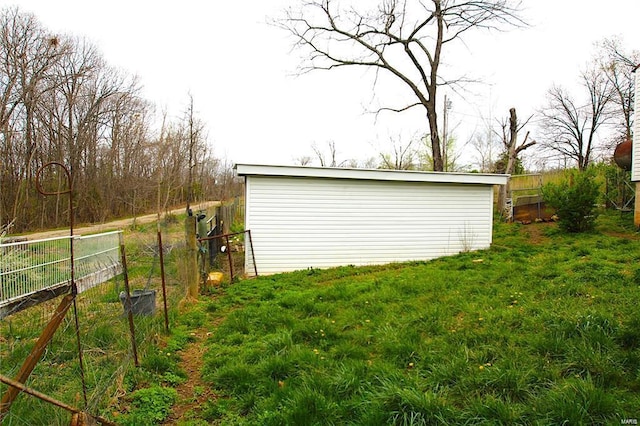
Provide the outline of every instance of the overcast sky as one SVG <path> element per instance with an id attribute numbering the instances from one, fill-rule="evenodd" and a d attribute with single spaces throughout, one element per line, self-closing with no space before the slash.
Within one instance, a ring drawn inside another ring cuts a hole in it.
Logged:
<path id="1" fill-rule="evenodd" d="M 99 2 L 83 0 L 0 0 L 0 7 L 19 5 L 21 11 L 32 12 L 50 31 L 86 37 L 98 46 L 108 63 L 138 76 L 146 98 L 176 117 L 186 110 L 189 92 L 193 97 L 197 114 L 206 123 L 209 139 L 216 156 L 226 158 L 233 163 L 294 164 L 297 157 L 312 154 L 312 143 L 324 149 L 329 141 L 335 142 L 340 159 L 356 158 L 363 160 L 390 146 L 390 139 L 403 140 L 429 131 L 422 111 L 403 115 L 385 114 L 376 117 L 367 111 L 378 105 L 372 94 L 371 75 L 360 70 L 323 72 L 295 76 L 300 52 L 291 51 L 292 41 L 285 32 L 266 23 L 268 19 L 280 16 L 287 5 L 296 4 L 298 0 L 199 1 L 136 0 Z M 465 45 L 445 59 L 450 67 L 485 82 L 469 87 L 464 99 L 454 93 L 447 93 L 452 100 L 450 124 L 460 145 L 482 126 L 481 116 L 494 119 L 506 116 L 510 107 L 516 107 L 520 117 L 527 117 L 543 104 L 546 90 L 554 83 L 571 86 L 594 52 L 593 43 L 614 35 L 621 36 L 627 49 L 640 49 L 640 2 L 632 0 L 524 0 L 524 18 L 531 24 L 530 28 L 480 36 L 468 32 Z M 391 96 L 404 96 L 407 92 L 397 92 Z"/>

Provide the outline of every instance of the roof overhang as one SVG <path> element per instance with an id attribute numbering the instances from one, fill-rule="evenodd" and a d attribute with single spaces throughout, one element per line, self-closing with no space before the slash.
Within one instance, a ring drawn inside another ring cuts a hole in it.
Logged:
<path id="1" fill-rule="evenodd" d="M 509 175 L 503 174 L 464 173 L 442 172 L 407 171 L 401 170 L 366 169 L 318 167 L 298 166 L 281 166 L 246 164 L 236 164 L 234 170 L 238 176 L 275 176 L 286 177 L 343 179 L 364 180 L 391 181 L 460 184 L 503 185 L 507 183 Z"/>

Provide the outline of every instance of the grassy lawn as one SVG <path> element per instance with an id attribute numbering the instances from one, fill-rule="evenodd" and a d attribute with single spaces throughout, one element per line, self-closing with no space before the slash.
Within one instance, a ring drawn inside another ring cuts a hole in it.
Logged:
<path id="1" fill-rule="evenodd" d="M 221 288 L 189 314 L 199 320 L 193 325 L 210 329 L 202 376 L 220 397 L 207 403 L 197 420 L 222 424 L 282 425 L 341 424 L 365 425 L 400 424 L 619 424 L 625 419 L 640 419 L 640 242 L 629 217 L 613 213 L 602 215 L 596 232 L 579 235 L 562 234 L 551 224 L 514 225 L 496 224 L 492 249 L 432 261 L 371 267 L 345 267 L 328 270 L 310 270 L 243 281 Z"/>
<path id="2" fill-rule="evenodd" d="M 233 425 L 530 424 L 615 424 L 640 418 L 640 234 L 633 228 L 631 216 L 605 212 L 593 233 L 572 235 L 560 232 L 554 224 L 519 225 L 496 223 L 492 249 L 425 262 L 306 271 L 243 280 L 215 289 L 194 304 L 179 305 L 184 292 L 179 271 L 180 248 L 172 250 L 168 263 L 171 335 L 164 335 L 162 315 L 136 320 L 140 368 L 132 367 L 127 326 L 118 297 L 118 281 L 82 295 L 80 307 L 83 346 L 89 386 L 89 409 L 124 425 L 152 425 L 175 420 L 182 426 L 213 424 Z M 75 406 L 81 406 L 74 328 L 69 316 L 31 377 L 29 385 Z M 34 308 L 0 323 L 0 368 L 5 375 L 13 376 L 40 331 L 39 310 Z M 155 225 L 127 230 L 125 237 L 133 289 L 146 285 L 153 260 L 148 249 L 155 239 Z M 3 424 L 69 424 L 69 414 L 21 395 Z M 178 248 L 183 228 L 179 218 L 167 231 Z M 198 355 L 197 370 L 185 369 L 188 356 Z M 203 380 L 190 381 L 199 370 Z"/>

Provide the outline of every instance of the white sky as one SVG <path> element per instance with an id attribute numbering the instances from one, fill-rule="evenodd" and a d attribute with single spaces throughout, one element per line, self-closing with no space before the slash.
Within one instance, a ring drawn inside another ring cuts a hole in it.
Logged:
<path id="1" fill-rule="evenodd" d="M 193 95 L 196 112 L 205 123 L 215 155 L 236 163 L 291 164 L 300 156 L 312 154 L 312 143 L 324 149 L 330 140 L 336 143 L 339 159 L 357 158 L 363 160 L 391 147 L 390 138 L 408 140 L 412 135 L 427 133 L 428 127 L 422 111 L 402 115 L 387 113 L 378 117 L 366 112 L 376 106 L 372 93 L 371 75 L 360 70 L 321 72 L 294 77 L 300 53 L 291 49 L 293 40 L 283 30 L 267 25 L 266 19 L 280 16 L 283 8 L 300 0 L 265 0 L 221 1 L 113 0 L 106 2 L 79 0 L 0 0 L 0 7 L 18 5 L 22 11 L 34 13 L 46 28 L 52 31 L 86 37 L 98 46 L 108 63 L 139 77 L 145 97 L 176 118 L 186 110 L 189 92 Z M 505 118 L 510 107 L 516 107 L 520 118 L 526 118 L 544 103 L 545 93 L 553 82 L 571 87 L 594 52 L 593 43 L 614 35 L 622 36 L 626 49 L 640 49 L 640 2 L 632 0 L 524 0 L 525 18 L 533 27 L 483 36 L 471 35 L 455 54 L 444 59 L 452 68 L 486 83 L 472 86 L 464 99 L 451 92 L 450 128 L 457 125 L 454 134 L 462 144 L 481 124 L 480 117 Z M 403 96 L 406 92 L 389 89 L 392 96 Z"/>

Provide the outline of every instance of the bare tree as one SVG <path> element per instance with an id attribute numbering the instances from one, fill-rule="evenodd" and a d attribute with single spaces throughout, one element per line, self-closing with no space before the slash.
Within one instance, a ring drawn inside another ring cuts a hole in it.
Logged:
<path id="1" fill-rule="evenodd" d="M 49 34 L 31 14 L 21 14 L 17 8 L 1 9 L 0 18 L 0 152 L 2 156 L 0 163 L 0 182 L 3 188 L 14 187 L 16 191 L 0 191 L 0 221 L 17 218 L 20 212 L 28 208 L 29 198 L 29 184 L 35 173 L 34 158 L 37 152 L 37 111 L 42 102 L 43 94 L 52 89 L 51 72 L 64 50 L 60 47 L 58 38 Z M 19 226 L 24 223 L 24 215 L 20 215 Z"/>
<path id="2" fill-rule="evenodd" d="M 120 124 L 126 124 L 126 130 L 118 132 L 121 152 L 122 182 L 127 186 L 119 186 L 116 191 L 135 214 L 138 198 L 142 189 L 152 189 L 149 185 L 141 185 L 140 181 L 148 177 L 148 173 L 139 167 L 147 160 L 141 155 L 145 137 L 141 121 L 134 116 L 141 116 L 141 107 L 136 105 L 138 88 L 134 79 L 130 82 L 118 70 L 108 67 L 97 47 L 84 39 L 68 37 L 61 41 L 67 48 L 56 65 L 55 89 L 51 92 L 50 105 L 43 106 L 42 116 L 47 125 L 56 128 L 55 136 L 48 141 L 51 146 L 49 160 L 64 161 L 70 169 L 73 185 L 78 195 L 76 199 L 78 203 L 77 213 L 89 221 L 104 219 L 100 197 L 103 178 L 110 178 L 101 174 L 101 157 L 106 151 L 101 148 L 108 144 L 108 135 L 111 129 Z"/>
<path id="3" fill-rule="evenodd" d="M 297 157 L 294 161 L 301 166 L 305 166 L 309 165 L 312 161 L 312 157 L 307 155 L 302 155 L 304 156 Z"/>
<path id="4" fill-rule="evenodd" d="M 610 120 L 611 116 L 608 107 L 613 95 L 610 82 L 600 69 L 592 68 L 582 73 L 581 78 L 583 86 L 587 94 L 587 99 L 583 102 L 577 101 L 562 87 L 554 85 L 548 92 L 548 105 L 540 112 L 544 120 L 543 125 L 544 146 L 558 153 L 562 156 L 576 161 L 579 170 L 585 170 L 591 162 L 595 145 L 597 141 L 596 136 L 599 128 Z"/>
<path id="5" fill-rule="evenodd" d="M 188 160 L 187 179 L 187 212 L 191 204 L 194 200 L 196 195 L 202 196 L 202 187 L 201 183 L 195 184 L 193 179 L 197 176 L 198 166 L 201 166 L 201 172 L 207 153 L 205 129 L 204 123 L 197 117 L 194 108 L 194 103 L 193 96 L 189 93 L 189 105 L 185 115 L 186 127 Z"/>
<path id="6" fill-rule="evenodd" d="M 614 123 L 618 136 L 611 141 L 615 144 L 632 139 L 633 126 L 634 100 L 635 92 L 633 71 L 640 62 L 640 51 L 624 51 L 621 39 L 615 37 L 604 40 L 597 44 L 599 50 L 596 55 L 596 61 L 603 70 L 613 92 L 611 99 L 612 108 L 614 116 Z"/>
<path id="7" fill-rule="evenodd" d="M 384 169 L 401 170 L 411 170 L 415 169 L 415 162 L 416 150 L 413 148 L 414 140 L 410 140 L 403 146 L 400 140 L 395 140 L 391 137 L 392 153 L 384 152 L 380 152 L 380 167 Z"/>
<path id="8" fill-rule="evenodd" d="M 343 167 L 346 161 L 337 161 L 337 151 L 335 142 L 332 141 L 327 143 L 329 151 L 328 156 L 316 144 L 312 144 L 312 148 L 319 162 L 321 167 Z"/>
<path id="9" fill-rule="evenodd" d="M 243 193 L 243 180 L 236 176 L 233 169 L 233 163 L 227 159 L 220 159 L 210 158 L 206 160 L 210 165 L 215 177 L 215 186 L 214 199 L 219 200 L 226 200 Z"/>
<path id="10" fill-rule="evenodd" d="M 481 133 L 476 133 L 472 135 L 469 141 L 469 144 L 476 154 L 474 159 L 479 171 L 483 173 L 488 173 L 492 171 L 496 160 L 499 149 L 497 139 L 493 137 L 494 131 L 490 127 L 488 123 L 485 131 Z"/>
<path id="11" fill-rule="evenodd" d="M 503 173 L 508 174 L 512 174 L 520 153 L 523 151 L 536 144 L 536 141 L 527 141 L 529 136 L 529 132 L 527 132 L 522 143 L 518 146 L 518 133 L 530 122 L 531 117 L 523 123 L 519 123 L 515 108 L 510 108 L 508 123 L 504 120 L 501 125 L 502 129 L 502 139 L 506 160 L 506 164 Z M 503 213 L 506 205 L 507 195 L 509 191 L 509 182 L 505 185 L 502 185 L 498 196 L 498 205 Z"/>
<path id="12" fill-rule="evenodd" d="M 516 110 L 515 108 L 510 108 L 508 121 L 504 120 L 501 124 L 501 131 L 502 129 L 501 140 L 503 145 L 506 161 L 505 166 L 501 173 L 512 174 L 513 172 L 520 153 L 525 150 L 536 144 L 536 141 L 528 141 L 530 132 L 527 132 L 523 141 L 519 146 L 518 143 L 518 136 L 520 132 L 529 122 L 533 116 L 530 116 L 523 124 L 518 120 Z"/>
<path id="13" fill-rule="evenodd" d="M 171 198 L 176 196 L 176 188 L 180 187 L 182 176 L 182 171 L 186 166 L 187 162 L 183 150 L 183 146 L 180 142 L 183 138 L 179 130 L 166 121 L 166 113 L 163 113 L 163 118 L 161 132 L 155 144 L 155 165 L 157 177 L 158 191 L 158 200 L 157 205 L 158 211 L 163 211 L 166 213 L 169 205 L 173 200 Z"/>
<path id="14" fill-rule="evenodd" d="M 108 65 L 96 47 L 82 38 L 55 35 L 45 29 L 33 15 L 22 13 L 16 8 L 0 8 L 0 224 L 11 224 L 17 233 L 38 227 L 67 225 L 65 198 L 34 196 L 32 181 L 39 167 L 52 160 L 61 161 L 72 170 L 76 204 L 75 217 L 82 221 L 102 221 L 134 212 L 151 211 L 160 203 L 164 207 L 215 194 L 214 179 L 220 168 L 208 150 L 203 124 L 194 117 L 192 101 L 190 111 L 181 121 L 166 123 L 158 138 L 152 132 L 153 106 L 139 96 L 139 87 L 136 79 Z M 53 191 L 66 185 L 59 169 L 51 168 L 40 175 L 42 186 Z M 229 189 L 236 191 L 236 184 L 231 179 Z M 232 177 L 228 169 L 218 173 Z"/>
<path id="15" fill-rule="evenodd" d="M 294 37 L 298 46 L 308 51 L 308 57 L 301 67 L 302 72 L 313 70 L 327 70 L 344 67 L 364 67 L 386 72 L 408 89 L 415 101 L 396 107 L 383 108 L 379 110 L 401 112 L 417 107 L 425 108 L 431 139 L 433 170 L 444 171 L 437 116 L 437 86 L 459 84 L 461 79 L 446 79 L 439 73 L 445 46 L 462 38 L 468 31 L 476 29 L 493 29 L 524 24 L 519 15 L 521 3 L 508 0 L 380 0 L 372 9 L 362 4 L 371 4 L 363 2 L 342 7 L 331 0 L 309 0 L 297 11 L 289 9 L 279 25 L 290 32 Z"/>

